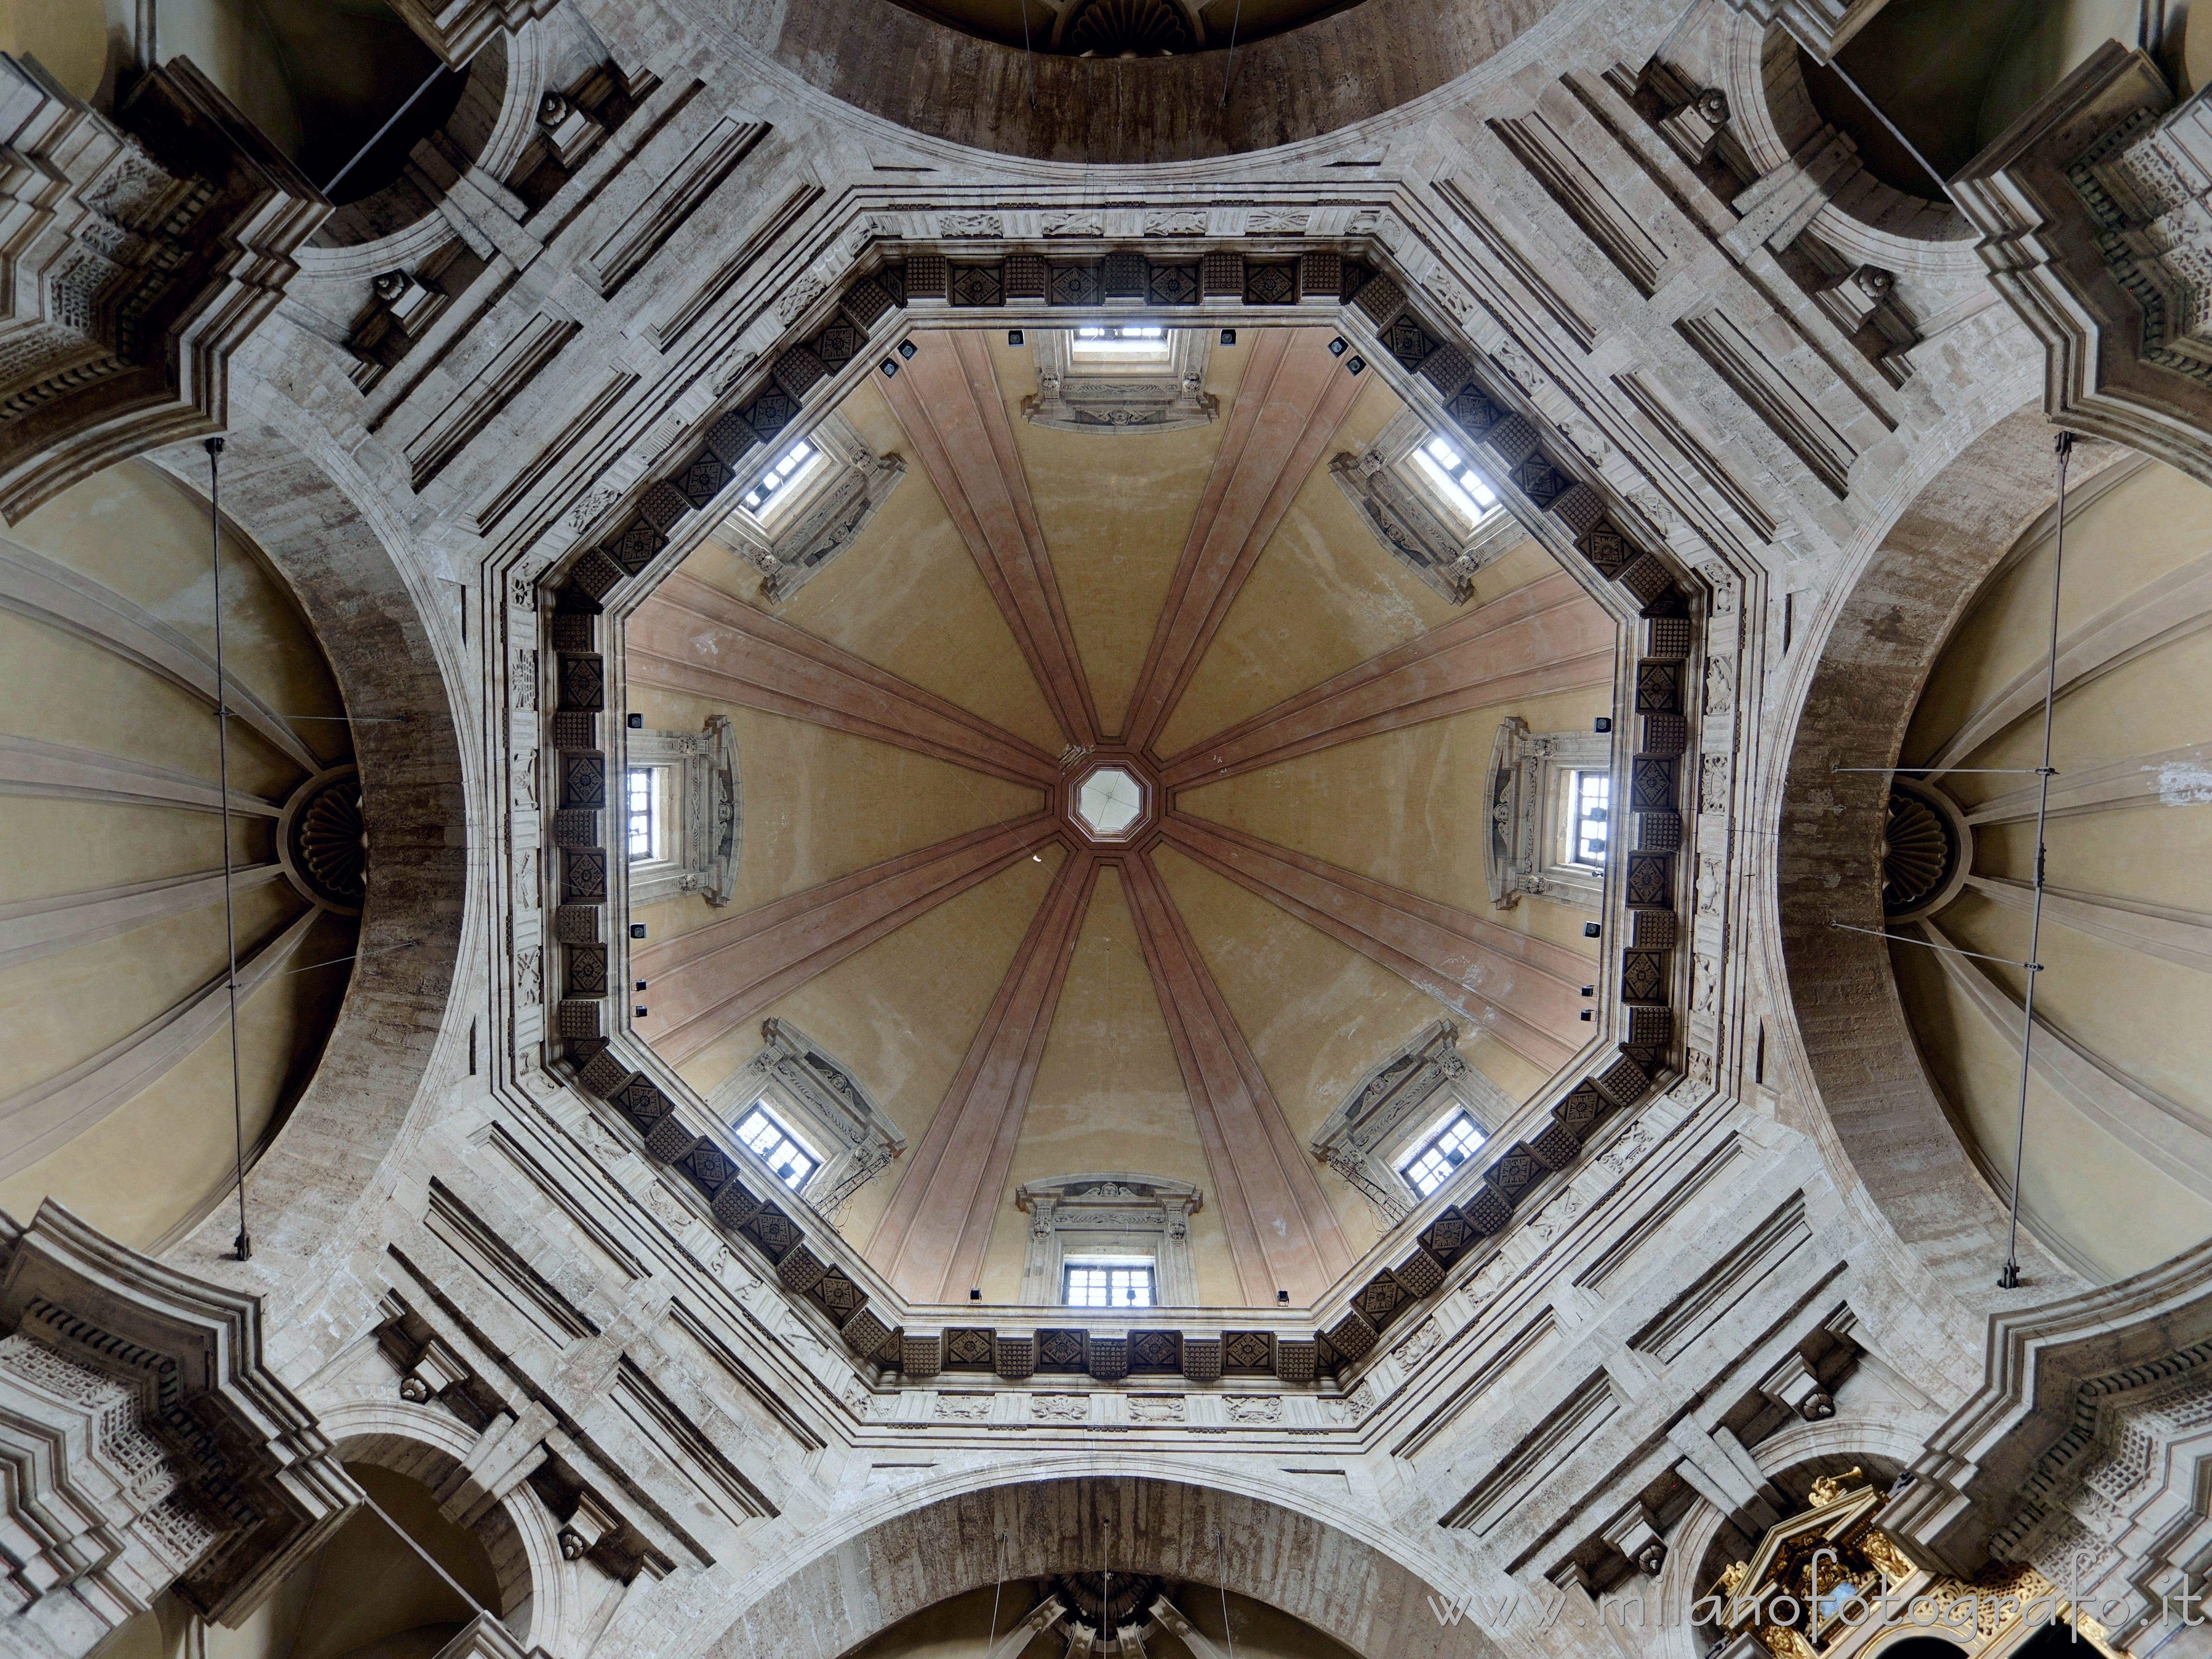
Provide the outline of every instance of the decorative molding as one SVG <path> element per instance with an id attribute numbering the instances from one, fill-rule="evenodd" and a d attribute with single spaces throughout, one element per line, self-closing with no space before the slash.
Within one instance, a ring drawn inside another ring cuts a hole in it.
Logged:
<path id="1" fill-rule="evenodd" d="M 938 495 L 960 532 L 1063 734 L 1070 743 L 1091 747 L 1101 738 L 1097 713 L 1030 492 L 986 341 L 975 330 L 931 330 L 910 337 L 916 351 L 899 374 L 882 380 L 879 386 L 916 448 Z"/>
<path id="2" fill-rule="evenodd" d="M 214 659 L 195 641 L 142 606 L 104 585 L 5 537 L 0 537 L 0 607 L 82 638 L 195 696 L 212 709 L 217 702 Z M 223 690 L 233 714 L 307 773 L 319 773 L 326 764 L 283 714 L 272 708 L 228 668 Z"/>
<path id="3" fill-rule="evenodd" d="M 754 1103 L 765 1099 L 777 1111 L 790 1114 L 798 1127 L 823 1150 L 823 1161 L 807 1182 L 803 1194 L 818 1212 L 834 1218 L 861 1187 L 908 1149 L 907 1138 L 854 1073 L 788 1021 L 769 1018 L 762 1024 L 764 1048 L 707 1096 L 708 1111 L 720 1121 L 734 1124 Z"/>
<path id="4" fill-rule="evenodd" d="M 808 435 L 825 458 L 818 478 L 809 480 L 794 505 L 771 501 L 775 528 L 739 505 L 724 522 L 723 531 L 763 573 L 763 593 L 772 605 L 782 605 L 839 554 L 854 544 L 906 474 L 906 462 L 896 453 L 878 456 L 844 416 L 832 411 Z"/>
<path id="5" fill-rule="evenodd" d="M 1154 743 L 1253 567 L 1358 394 L 1358 383 L 1328 350 L 1325 329 L 1265 330 L 1251 349 L 1130 703 L 1122 738 L 1133 749 Z"/>
<path id="6" fill-rule="evenodd" d="M 1194 1117 L 1244 1299 L 1249 1305 L 1271 1305 L 1285 1290 L 1296 1302 L 1310 1303 L 1352 1267 L 1352 1255 L 1313 1169 L 1291 1134 L 1283 1111 L 1149 855 L 1139 854 L 1121 865 L 1124 891 Z"/>
<path id="7" fill-rule="evenodd" d="M 1015 782 L 1048 789 L 1059 781 L 1055 758 L 965 709 L 679 571 L 672 573 L 629 620 L 625 666 L 633 680 L 781 714 L 891 744 Z"/>
<path id="8" fill-rule="evenodd" d="M 873 1236 L 868 1252 L 894 1284 L 916 1300 L 944 1302 L 977 1285 L 989 1235 L 1059 998 L 1096 883 L 1099 860 L 1090 852 L 1070 852 L 1036 911 L 949 1088 Z"/>
<path id="9" fill-rule="evenodd" d="M 211 813 L 222 812 L 225 799 L 217 781 L 96 750 L 30 738 L 0 734 L 0 794 L 31 795 L 137 806 L 162 806 Z M 233 814 L 276 820 L 283 814 L 282 805 L 234 788 L 228 796 Z"/>
<path id="10" fill-rule="evenodd" d="M 743 797 L 734 730 L 726 715 L 708 715 L 702 732 L 628 732 L 624 734 L 625 768 L 662 768 L 672 773 L 676 822 L 672 828 L 679 843 L 665 860 L 629 866 L 628 894 L 632 908 L 695 892 L 713 907 L 726 907 L 733 894 L 743 845 Z"/>
<path id="11" fill-rule="evenodd" d="M 1466 1109 L 1487 1136 L 1514 1116 L 1517 1103 L 1457 1053 L 1458 1027 L 1440 1019 L 1414 1036 L 1364 1075 L 1310 1143 L 1314 1155 L 1361 1193 L 1375 1212 L 1379 1226 L 1386 1230 L 1411 1212 L 1422 1197 L 1405 1179 L 1399 1167 L 1413 1142 L 1438 1114 L 1440 1095 Z"/>
<path id="12" fill-rule="evenodd" d="M 2150 55 L 2108 40 L 2027 111 L 1953 182 L 1953 194 L 1978 232 L 1994 285 L 2045 348 L 2045 412 L 2070 428 L 2137 447 L 2206 481 L 2212 475 L 2212 292 L 2201 274 L 2212 243 L 2206 228 L 2205 156 L 2212 152 L 2212 103 L 2202 91 L 2180 105 Z"/>
<path id="13" fill-rule="evenodd" d="M 27 1168 L 157 1081 L 224 1024 L 230 1016 L 227 969 L 129 1034 L 67 1071 L 23 1088 L 0 1100 L 0 1179 Z M 311 907 L 268 942 L 238 963 L 237 981 L 241 1011 L 257 989 L 283 969 L 323 911 Z"/>
<path id="14" fill-rule="evenodd" d="M 2057 817 L 2146 806 L 2186 806 L 2212 803 L 2212 743 L 2200 743 L 2150 754 L 2128 757 L 2069 773 L 2053 780 L 2049 793 L 2049 814 Z M 1999 795 L 1965 811 L 1966 823 L 1977 826 L 2024 821 L 2036 817 L 2040 790 L 2031 787 Z"/>
<path id="15" fill-rule="evenodd" d="M 1183 328 L 1167 331 L 1170 362 L 1164 373 L 1102 367 L 1079 369 L 1073 359 L 1073 330 L 1036 329 L 1032 348 L 1040 391 L 1022 399 L 1024 416 L 1033 424 L 1087 433 L 1166 431 L 1205 425 L 1218 418 L 1218 400 L 1203 389 L 1213 334 L 1211 330 Z"/>
<path id="16" fill-rule="evenodd" d="M 186 57 L 140 71 L 111 121 L 23 61 L 0 58 L 0 125 L 10 182 L 0 194 L 10 255 L 10 313 L 0 325 L 0 512 L 13 520 L 93 472 L 136 453 L 222 429 L 228 421 L 228 360 L 274 309 L 297 270 L 292 256 L 331 212 L 323 198 Z"/>
<path id="17" fill-rule="evenodd" d="M 1188 1217 L 1204 1206 L 1201 1192 L 1192 1184 L 1162 1177 L 1128 1173 L 1091 1172 L 1025 1182 L 1015 1191 L 1015 1206 L 1029 1216 L 1028 1243 L 1019 1298 L 1024 1305 L 1048 1306 L 1059 1304 L 1065 1260 L 1070 1253 L 1146 1254 L 1154 1261 L 1156 1303 L 1162 1307 L 1196 1306 L 1200 1301 L 1188 1237 Z"/>
<path id="18" fill-rule="evenodd" d="M 1484 843 L 1486 872 L 1492 904 L 1510 910 L 1525 896 L 1543 897 L 1592 912 L 1601 909 L 1604 873 L 1565 863 L 1557 857 L 1564 826 L 1559 817 L 1565 775 L 1579 769 L 1610 769 L 1613 757 L 1609 738 L 1592 732 L 1533 733 L 1520 715 L 1506 715 L 1494 738 L 1487 793 L 1489 823 Z M 1608 830 L 1626 828 L 1625 811 L 1615 820 L 1609 806 Z M 1608 836 L 1608 846 L 1626 844 L 1625 835 Z"/>
<path id="19" fill-rule="evenodd" d="M 1485 566 L 1529 538 L 1510 512 L 1500 507 L 1486 513 L 1464 535 L 1453 527 L 1451 509 L 1439 500 L 1413 455 L 1432 435 L 1425 420 L 1411 409 L 1402 412 L 1359 454 L 1340 451 L 1329 462 L 1332 475 L 1381 544 L 1454 605 L 1465 605 L 1474 597 L 1473 576 Z"/>
<path id="20" fill-rule="evenodd" d="M 2045 914 L 2063 927 L 2199 971 L 2212 972 L 2212 915 L 2046 885 L 2043 897 Z M 2024 881 L 1969 872 L 1963 884 L 1995 903 L 2023 914 L 2033 908 L 2033 888 Z M 0 912 L 0 931 L 6 927 L 6 912 Z"/>
<path id="21" fill-rule="evenodd" d="M 1175 813 L 1165 821 L 1165 841 L 1180 852 L 1404 977 L 1548 1073 L 1572 1060 L 1579 1048 L 1577 977 L 1592 971 L 1591 963 L 1567 950 L 1468 912 L 1436 902 L 1307 855 L 1267 844 L 1228 827 Z"/>
<path id="22" fill-rule="evenodd" d="M 2212 554 L 2206 554 L 2156 578 L 2073 628 L 2058 641 L 2057 696 L 2064 697 L 2148 653 L 2187 638 L 2212 624 Z M 2039 653 L 2036 659 L 1977 706 L 1927 758 L 1929 768 L 1939 769 L 1964 761 L 2043 702 L 2050 662 L 2049 654 Z"/>
<path id="23" fill-rule="evenodd" d="M 653 986 L 652 1014 L 635 1020 L 633 1030 L 672 1065 L 682 1063 L 723 1034 L 763 1012 L 774 1001 L 872 942 L 1041 848 L 1058 835 L 1057 819 L 1042 815 L 1007 824 L 987 827 L 869 867 L 631 953 L 630 969 Z"/>
<path id="24" fill-rule="evenodd" d="M 0 904 L 0 969 L 122 935 L 171 917 L 217 906 L 222 902 L 225 878 L 221 870 Z M 281 866 L 273 861 L 234 867 L 229 878 L 234 891 L 246 892 L 283 875 Z"/>
<path id="25" fill-rule="evenodd" d="M 2038 1012 L 2031 1066 L 2044 1085 L 2167 1177 L 2204 1199 L 2212 1200 L 2212 1126 L 2203 1115 L 2123 1071 L 2115 1062 L 2086 1047 Z M 2021 1004 L 1978 963 L 1957 952 L 1962 948 L 1935 921 L 1923 919 L 1917 925 L 1928 942 L 1948 947 L 1932 953 L 1947 981 L 2001 1040 L 2009 1041 L 2021 1027 Z M 1994 1185 L 2008 1188 L 2010 1177 L 2000 1170 Z"/>
<path id="26" fill-rule="evenodd" d="M 0 1504 L 0 1559 L 7 1566 L 9 1611 L 0 1614 L 0 1648 L 40 1659 L 81 1655 L 94 1639 L 150 1608 L 166 1589 L 203 1618 L 236 1626 L 276 1589 L 287 1573 L 331 1536 L 361 1496 L 313 1419 L 264 1361 L 258 1299 L 181 1274 L 105 1238 L 49 1198 L 27 1228 L 0 1217 L 0 1451 L 12 1472 Z"/>
<path id="27" fill-rule="evenodd" d="M 1540 579 L 1286 699 L 1166 759 L 1162 779 L 1170 788 L 1183 788 L 1232 777 L 1359 737 L 1583 687 L 1613 685 L 1620 629 L 1570 574 L 1561 570 Z"/>

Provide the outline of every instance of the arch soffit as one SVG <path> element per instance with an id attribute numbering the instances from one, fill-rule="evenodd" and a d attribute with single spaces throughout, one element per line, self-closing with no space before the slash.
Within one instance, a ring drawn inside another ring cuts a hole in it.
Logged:
<path id="1" fill-rule="evenodd" d="M 530 1623 L 521 1637 L 526 1645 L 550 1653 L 567 1653 L 574 1638 L 581 1634 L 587 1609 L 579 1581 L 580 1568 L 564 1557 L 559 1540 L 559 1522 L 526 1481 L 520 1481 L 503 1497 L 491 1501 L 469 1528 L 491 1556 L 505 1605 L 496 1611 L 508 1618 L 527 1606 Z M 479 1438 L 447 1412 L 386 1398 L 356 1397 L 319 1407 L 318 1421 L 332 1443 L 334 1455 L 347 1463 L 368 1463 L 407 1477 L 436 1492 L 465 1476 L 465 1461 Z"/>
<path id="2" fill-rule="evenodd" d="M 2008 1301 L 1994 1285 L 2006 1249 L 2006 1208 L 1971 1164 L 1919 1060 L 1881 939 L 1832 927 L 1881 927 L 1874 853 L 1883 827 L 1887 789 L 1878 769 L 1896 761 L 1911 713 L 1937 655 L 1989 575 L 2054 494 L 2053 428 L 2033 405 L 1990 424 L 1928 477 L 1828 605 L 1812 651 L 1778 799 L 1777 942 L 1796 1042 L 1826 1123 L 1821 1136 L 1847 1191 L 1856 1186 L 1945 1297 L 1945 1308 L 1927 1310 L 1953 1326 L 1949 1349 L 1970 1356 L 1981 1347 L 1981 1317 Z M 2031 1282 L 2017 1295 L 2033 1300 L 2075 1287 L 2073 1275 L 2027 1240 L 2022 1250 Z M 2075 483 L 2124 456 L 2114 446 L 2078 442 L 2071 475 Z"/>
<path id="3" fill-rule="evenodd" d="M 1247 155 L 1326 136 L 1395 111 L 1480 68 L 1570 6 L 1555 0 L 1367 0 L 1285 33 L 1239 46 L 1225 102 L 1224 52 L 1129 59 L 1027 54 L 895 6 L 858 13 L 831 0 L 797 0 L 739 14 L 736 39 L 810 88 L 909 132 L 980 151 L 1034 161 L 1091 165 L 1142 165 Z M 721 13 L 696 20 L 698 39 L 729 40 L 732 23 Z M 623 18 L 593 19 L 613 39 L 627 31 Z"/>
<path id="4" fill-rule="evenodd" d="M 845 1654 L 904 1619 L 946 1599 L 999 1581 L 1095 1569 L 1108 1549 L 1114 1570 L 1211 1584 L 1270 1605 L 1321 1630 L 1366 1659 L 1496 1659 L 1498 1650 L 1485 1633 L 1442 1626 L 1426 1602 L 1434 1585 L 1380 1547 L 1278 1497 L 1152 1475 L 1099 1480 L 1052 1473 L 1032 1482 L 979 1486 L 917 1504 L 909 1492 L 840 1540 L 794 1568 L 764 1592 L 704 1650 L 708 1659 L 772 1659 L 788 1651 L 788 1632 L 801 1622 L 812 1630 L 823 1653 Z"/>
<path id="5" fill-rule="evenodd" d="M 449 641 L 424 623 L 422 574 L 390 550 L 404 534 L 380 521 L 373 489 L 343 487 L 334 469 L 274 428 L 252 420 L 250 386 L 236 386 L 220 475 L 222 511 L 287 580 L 320 643 L 351 715 L 368 834 L 375 854 L 352 978 L 314 1077 L 286 1122 L 246 1175 L 246 1206 L 254 1243 L 252 1261 L 238 1264 L 231 1253 L 237 1217 L 224 1205 L 169 1253 L 193 1270 L 265 1296 L 267 1328 L 300 1341 L 319 1341 L 325 1321 L 297 1316 L 301 1304 L 352 1279 L 337 1271 L 380 1189 L 379 1171 L 404 1134 L 439 1049 L 467 1038 L 446 1029 L 465 923 L 469 788 L 448 687 L 461 665 L 445 659 Z M 194 444 L 149 458 L 205 499 L 206 455 Z"/>

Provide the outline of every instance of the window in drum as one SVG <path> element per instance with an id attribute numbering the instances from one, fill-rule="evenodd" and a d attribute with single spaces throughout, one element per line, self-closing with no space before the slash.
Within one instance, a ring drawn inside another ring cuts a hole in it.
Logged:
<path id="1" fill-rule="evenodd" d="M 1170 360 L 1171 348 L 1167 330 L 1159 325 L 1085 325 L 1073 331 L 1071 344 L 1071 360 L 1101 364 L 1164 364 Z"/>
<path id="2" fill-rule="evenodd" d="M 768 1164 L 773 1173 L 794 1192 L 801 1190 L 819 1165 L 819 1159 L 761 1104 L 756 1103 L 737 1127 L 738 1138 Z"/>
<path id="3" fill-rule="evenodd" d="M 651 862 L 665 856 L 665 836 L 661 822 L 655 768 L 632 768 L 626 772 L 624 796 L 627 858 L 632 863 Z"/>
<path id="4" fill-rule="evenodd" d="M 1069 1307 L 1148 1308 L 1155 1305 L 1155 1269 L 1152 1261 L 1122 1259 L 1070 1260 L 1063 1269 L 1063 1303 Z"/>
<path id="5" fill-rule="evenodd" d="M 1444 499 L 1471 526 L 1498 506 L 1498 497 L 1481 476 L 1452 444 L 1438 434 L 1414 452 L 1414 459 Z"/>
<path id="6" fill-rule="evenodd" d="M 1610 775 L 1607 771 L 1589 769 L 1571 771 L 1566 781 L 1565 845 L 1563 862 L 1594 870 L 1603 869 L 1609 844 Z"/>
<path id="7" fill-rule="evenodd" d="M 1407 1182 L 1424 1198 L 1433 1193 L 1484 1144 L 1486 1137 L 1471 1115 L 1464 1112 L 1456 1114 L 1401 1167 Z"/>
<path id="8" fill-rule="evenodd" d="M 764 469 L 742 499 L 742 505 L 758 517 L 765 517 L 776 501 L 793 494 L 793 486 L 809 472 L 821 453 L 805 440 L 800 440 Z"/>

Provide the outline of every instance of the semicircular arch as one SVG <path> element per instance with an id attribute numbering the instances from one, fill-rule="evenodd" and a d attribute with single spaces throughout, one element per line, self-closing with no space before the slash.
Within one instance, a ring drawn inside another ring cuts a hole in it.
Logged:
<path id="1" fill-rule="evenodd" d="M 916 1502 L 911 1492 L 856 1517 L 851 1531 L 773 1582 L 705 1650 L 709 1659 L 769 1659 L 788 1651 L 788 1632 L 801 1621 L 812 1629 L 823 1653 L 848 1653 L 913 1614 L 959 1594 L 1000 1581 L 1100 1568 L 1217 1586 L 1271 1606 L 1322 1632 L 1365 1659 L 1422 1659 L 1496 1653 L 1486 1635 L 1440 1624 L 1426 1598 L 1453 1587 L 1425 1578 L 1381 1546 L 1289 1501 L 1289 1497 L 1145 1474 L 1102 1480 L 1084 1474 L 1049 1472 L 1030 1482 L 979 1486 Z"/>

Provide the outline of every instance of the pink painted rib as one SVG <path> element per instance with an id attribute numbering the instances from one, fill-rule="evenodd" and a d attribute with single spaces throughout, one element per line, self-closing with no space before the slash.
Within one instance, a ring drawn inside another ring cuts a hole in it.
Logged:
<path id="1" fill-rule="evenodd" d="M 1063 865 L 1028 930 L 947 1093 L 915 1151 L 870 1244 L 869 1255 L 905 1295 L 921 1301 L 949 1301 L 977 1284 L 993 1222 L 996 1218 L 1037 1070 L 1097 878 L 1097 855 L 1083 851 Z"/>
<path id="2" fill-rule="evenodd" d="M 1001 778 L 1050 789 L 1059 775 L 1055 758 L 970 712 L 680 572 L 669 577 L 634 616 L 627 629 L 627 669 L 629 678 L 739 707 L 761 709 L 890 744 Z"/>
<path id="3" fill-rule="evenodd" d="M 1327 329 L 1259 330 L 1131 702 L 1123 740 L 1134 748 L 1148 747 L 1164 729 L 1249 573 L 1358 396 L 1361 385 L 1327 349 Z"/>
<path id="4" fill-rule="evenodd" d="M 1594 964 L 1565 948 L 1220 825 L 1172 811 L 1163 826 L 1167 844 L 1342 942 L 1457 1010 L 1547 1073 L 1565 1066 L 1579 1048 L 1579 982 L 1594 974 Z"/>
<path id="5" fill-rule="evenodd" d="M 1194 1114 L 1245 1300 L 1249 1304 L 1273 1307 L 1279 1290 L 1288 1290 L 1296 1302 L 1310 1303 L 1352 1267 L 1352 1258 L 1310 1156 L 1301 1148 L 1176 905 L 1147 854 L 1138 853 L 1121 865 L 1130 907 Z"/>
<path id="6" fill-rule="evenodd" d="M 878 382 L 908 436 L 948 513 L 958 527 L 1059 725 L 1071 742 L 1090 747 L 1099 740 L 1097 719 L 985 340 L 977 331 L 923 331 L 910 337 L 919 349 L 896 375 Z"/>
<path id="7" fill-rule="evenodd" d="M 1569 574 L 1561 571 L 1541 578 L 1405 645 L 1387 651 L 1170 757 L 1164 763 L 1163 779 L 1171 789 L 1212 782 L 1348 741 L 1482 708 L 1499 706 L 1567 690 L 1610 684 L 1614 677 L 1619 626 Z"/>
<path id="8" fill-rule="evenodd" d="M 1042 814 L 975 830 L 840 878 L 632 954 L 633 971 L 650 982 L 649 1016 L 636 1022 L 636 1031 L 671 1063 L 680 1063 L 816 975 L 1053 840 L 1060 833 L 1054 817 Z"/>

